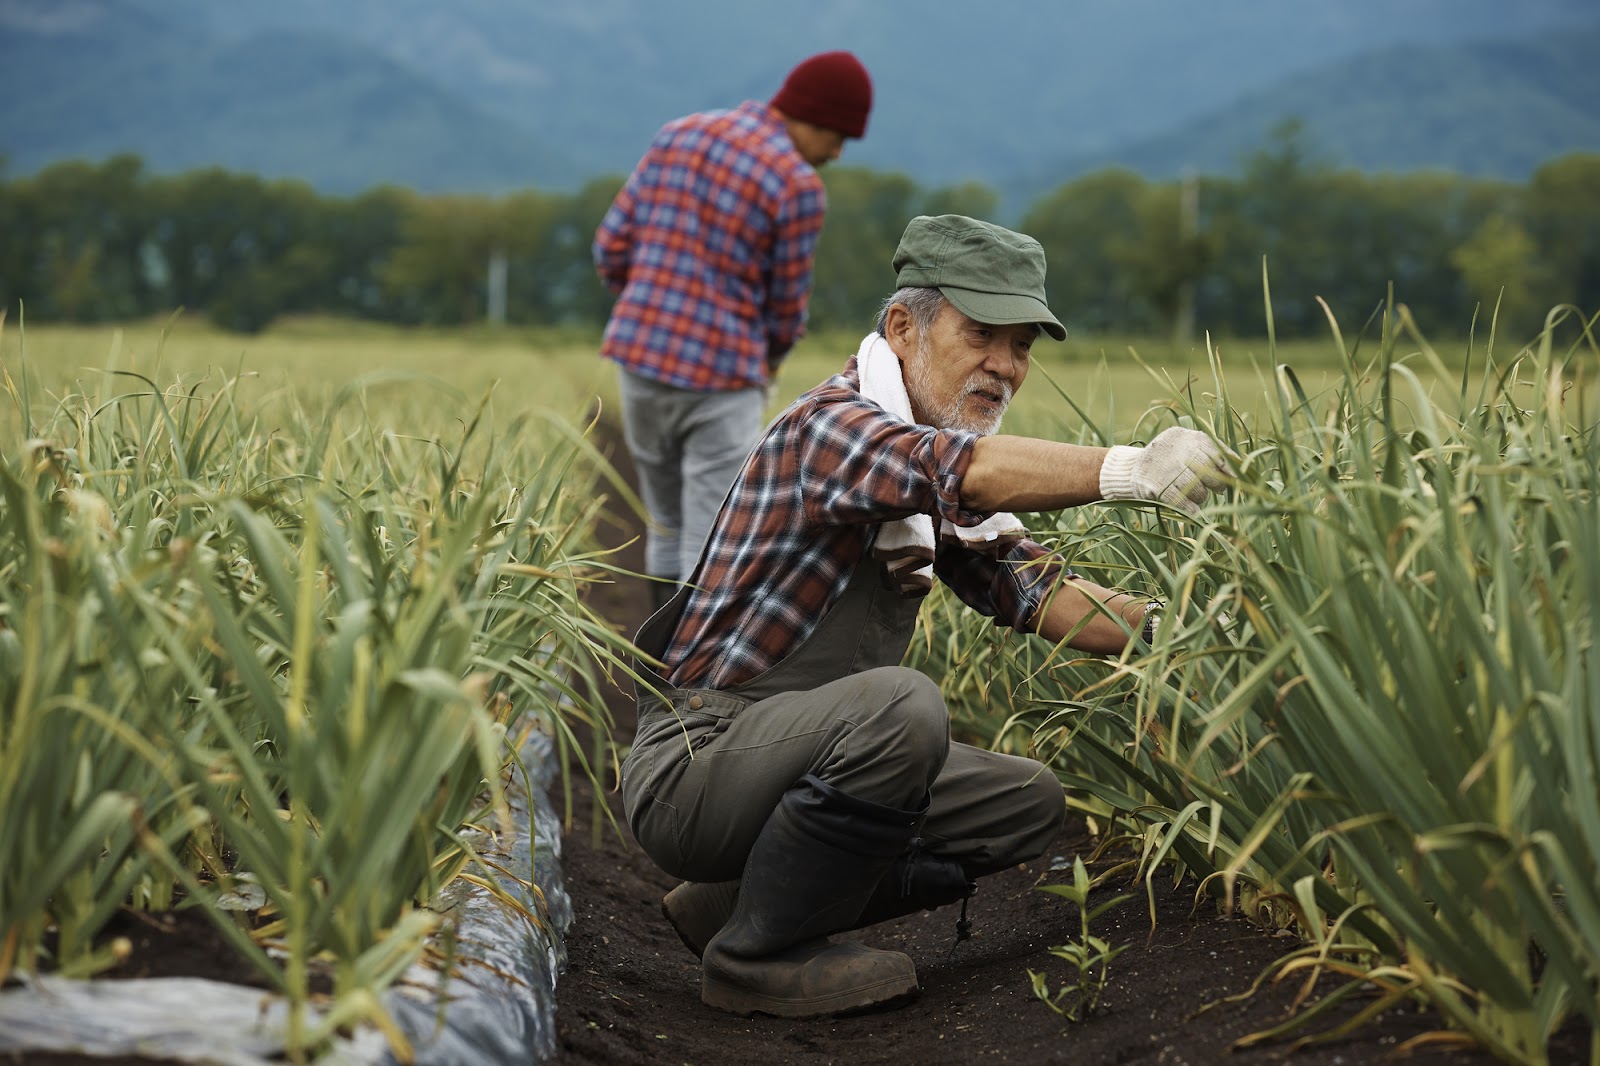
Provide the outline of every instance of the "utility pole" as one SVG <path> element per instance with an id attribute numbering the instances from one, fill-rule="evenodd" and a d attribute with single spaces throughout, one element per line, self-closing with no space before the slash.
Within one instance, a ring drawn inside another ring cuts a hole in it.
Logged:
<path id="1" fill-rule="evenodd" d="M 1199 191 L 1198 177 L 1192 167 L 1185 166 L 1180 179 L 1179 202 L 1179 250 L 1189 264 L 1194 261 L 1191 253 L 1198 235 Z M 1176 342 L 1182 349 L 1193 341 L 1196 321 L 1196 279 L 1191 275 L 1181 279 L 1174 325 Z"/>
<path id="2" fill-rule="evenodd" d="M 498 248 L 491 253 L 488 265 L 486 317 L 490 325 L 501 326 L 505 324 L 507 305 L 507 286 L 508 264 L 506 253 Z"/>

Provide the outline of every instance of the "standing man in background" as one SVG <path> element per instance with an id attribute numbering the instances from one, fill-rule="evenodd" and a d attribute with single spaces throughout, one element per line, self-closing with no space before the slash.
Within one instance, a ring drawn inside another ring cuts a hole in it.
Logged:
<path id="1" fill-rule="evenodd" d="M 825 214 L 825 191 L 816 169 L 839 157 L 846 139 L 863 137 L 872 103 L 872 83 L 862 63 L 847 51 L 814 54 L 795 67 L 770 102 L 748 101 L 733 109 L 695 113 L 664 125 L 612 204 L 596 233 L 592 253 L 601 279 L 618 297 L 604 334 L 601 355 L 618 363 L 625 439 L 639 472 L 641 495 L 654 523 L 647 536 L 646 567 L 658 607 L 692 571 L 721 501 L 762 430 L 767 391 L 777 367 L 803 332 L 813 277 L 813 257 Z"/>

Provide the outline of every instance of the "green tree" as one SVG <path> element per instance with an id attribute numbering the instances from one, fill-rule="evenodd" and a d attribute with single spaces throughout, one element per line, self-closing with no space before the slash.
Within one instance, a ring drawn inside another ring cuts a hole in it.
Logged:
<path id="1" fill-rule="evenodd" d="M 5 239 L 0 241 L 0 309 L 9 309 L 14 317 L 17 303 L 25 299 L 31 300 L 32 293 L 26 288 L 27 265 L 33 258 L 33 246 L 36 240 L 23 188 L 19 182 L 3 181 L 0 185 L 0 234 L 5 234 Z"/>
<path id="2" fill-rule="evenodd" d="M 1423 328 L 1448 334 L 1463 332 L 1471 321 L 1476 299 L 1458 272 L 1447 268 L 1452 255 L 1491 213 L 1516 210 L 1516 190 L 1510 185 L 1439 172 L 1372 176 L 1345 171 L 1332 176 L 1328 202 L 1328 253 L 1334 257 L 1323 294 L 1343 324 L 1353 319 L 1357 326 L 1385 302 L 1389 283 Z"/>
<path id="3" fill-rule="evenodd" d="M 1050 305 L 1071 329 L 1135 331 L 1152 327 L 1159 315 L 1139 289 L 1128 269 L 1128 250 L 1139 245 L 1146 225 L 1139 208 L 1148 188 L 1145 180 L 1129 170 L 1113 169 L 1092 174 L 1060 187 L 1037 201 L 1021 219 L 1020 228 L 1040 241 L 1046 253 L 1048 265 L 1046 284 Z"/>
<path id="4" fill-rule="evenodd" d="M 1325 194 L 1329 191 L 1330 170 L 1323 164 L 1306 157 L 1302 124 L 1290 119 L 1273 130 L 1268 145 L 1245 160 L 1241 180 L 1218 188 L 1208 200 L 1206 227 L 1217 239 L 1216 267 L 1202 287 L 1200 319 L 1222 318 L 1233 332 L 1259 332 L 1261 323 L 1261 275 L 1263 258 L 1270 272 L 1274 317 L 1280 334 L 1303 335 L 1322 326 L 1323 316 L 1315 301 L 1335 274 L 1331 263 L 1337 257 L 1328 244 L 1332 227 Z"/>
<path id="5" fill-rule="evenodd" d="M 1546 163 L 1533 174 L 1525 193 L 1526 225 L 1548 270 L 1535 300 L 1546 307 L 1559 303 L 1573 303 L 1591 315 L 1600 310 L 1600 154 L 1574 153 Z"/>
<path id="6" fill-rule="evenodd" d="M 329 207 L 307 184 L 295 181 L 265 182 L 256 177 L 214 168 L 152 182 L 156 243 L 173 304 L 207 312 L 221 327 L 245 331 L 261 330 L 281 312 L 316 308 L 333 285 L 333 255 L 324 229 Z"/>
<path id="7" fill-rule="evenodd" d="M 402 238 L 384 270 L 384 280 L 404 320 L 432 324 L 466 324 L 480 319 L 485 305 L 487 264 L 499 242 L 500 226 L 496 204 L 482 197 L 440 196 L 414 199 L 402 223 Z"/>
<path id="8" fill-rule="evenodd" d="M 42 319 L 59 318 L 87 321 L 129 318 L 149 311 L 154 299 L 152 278 L 143 266 L 149 215 L 142 190 L 143 168 L 139 158 L 122 154 L 99 164 L 68 162 L 49 167 L 31 178 L 12 183 L 8 198 L 11 215 L 3 243 L 10 247 L 3 260 L 7 300 L 27 300 L 29 314 Z"/>
<path id="9" fill-rule="evenodd" d="M 816 254 L 814 284 L 809 306 L 811 328 L 818 330 L 840 329 L 865 333 L 875 318 L 880 303 L 893 289 L 894 276 L 890 263 L 907 222 L 918 213 L 921 194 L 913 180 L 901 174 L 882 174 L 858 168 L 837 168 L 826 174 L 828 205 L 826 221 Z"/>
<path id="10" fill-rule="evenodd" d="M 606 321 L 614 298 L 596 274 L 591 251 L 594 234 L 624 179 L 613 174 L 587 182 L 575 195 L 548 197 L 539 216 L 544 222 L 536 240 L 529 243 L 524 260 L 513 260 L 511 267 L 511 312 L 513 320 L 555 325 L 600 325 Z M 531 220 L 511 224 L 532 226 L 538 223 Z"/>
<path id="11" fill-rule="evenodd" d="M 933 216 L 945 214 L 956 214 L 989 221 L 996 221 L 999 199 L 995 191 L 980 182 L 966 182 L 957 185 L 936 189 L 928 193 L 918 209 L 918 213 Z"/>
<path id="12" fill-rule="evenodd" d="M 1204 233 L 1190 231 L 1182 201 L 1183 191 L 1181 184 L 1143 185 L 1129 192 L 1136 229 L 1132 234 L 1120 234 L 1110 240 L 1106 253 L 1122 274 L 1124 283 L 1154 311 L 1164 332 L 1175 331 L 1183 300 L 1202 277 L 1214 253 L 1214 241 Z"/>
<path id="13" fill-rule="evenodd" d="M 1455 250 L 1450 259 L 1482 306 L 1478 320 L 1486 322 L 1493 316 L 1499 333 L 1504 334 L 1508 328 L 1527 335 L 1536 332 L 1545 308 L 1539 306 L 1540 294 L 1548 288 L 1541 275 L 1549 268 L 1537 258 L 1537 243 L 1521 224 L 1503 215 L 1498 214 L 1488 217 L 1468 241 Z"/>
<path id="14" fill-rule="evenodd" d="M 297 309 L 381 319 L 396 318 L 383 283 L 383 272 L 402 236 L 403 219 L 413 200 L 412 194 L 395 186 L 379 186 L 352 198 L 327 202 L 314 238 L 324 257 L 316 291 L 304 293 L 305 303 Z"/>

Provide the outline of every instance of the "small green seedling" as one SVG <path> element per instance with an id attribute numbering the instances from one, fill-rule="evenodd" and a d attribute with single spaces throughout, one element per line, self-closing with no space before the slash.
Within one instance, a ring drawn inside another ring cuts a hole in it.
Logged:
<path id="1" fill-rule="evenodd" d="M 1108 980 L 1109 964 L 1127 945 L 1112 948 L 1105 940 L 1090 934 L 1090 922 L 1108 910 L 1127 901 L 1131 896 L 1121 895 L 1090 908 L 1088 897 L 1093 884 L 1081 859 L 1074 857 L 1073 883 L 1040 886 L 1041 890 L 1058 895 L 1077 905 L 1080 917 L 1080 935 L 1076 941 L 1049 949 L 1051 954 L 1067 962 L 1076 972 L 1076 983 L 1064 984 L 1052 995 L 1049 990 L 1047 975 L 1028 969 L 1034 995 L 1049 1008 L 1070 1022 L 1083 1021 L 1098 1010 Z"/>

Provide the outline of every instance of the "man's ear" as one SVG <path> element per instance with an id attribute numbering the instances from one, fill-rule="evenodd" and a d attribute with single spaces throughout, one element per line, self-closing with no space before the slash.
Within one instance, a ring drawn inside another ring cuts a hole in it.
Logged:
<path id="1" fill-rule="evenodd" d="M 908 308 L 904 304 L 895 303 L 888 308 L 885 320 L 885 337 L 898 360 L 904 364 L 909 355 L 916 350 L 917 344 L 916 325 Z"/>

